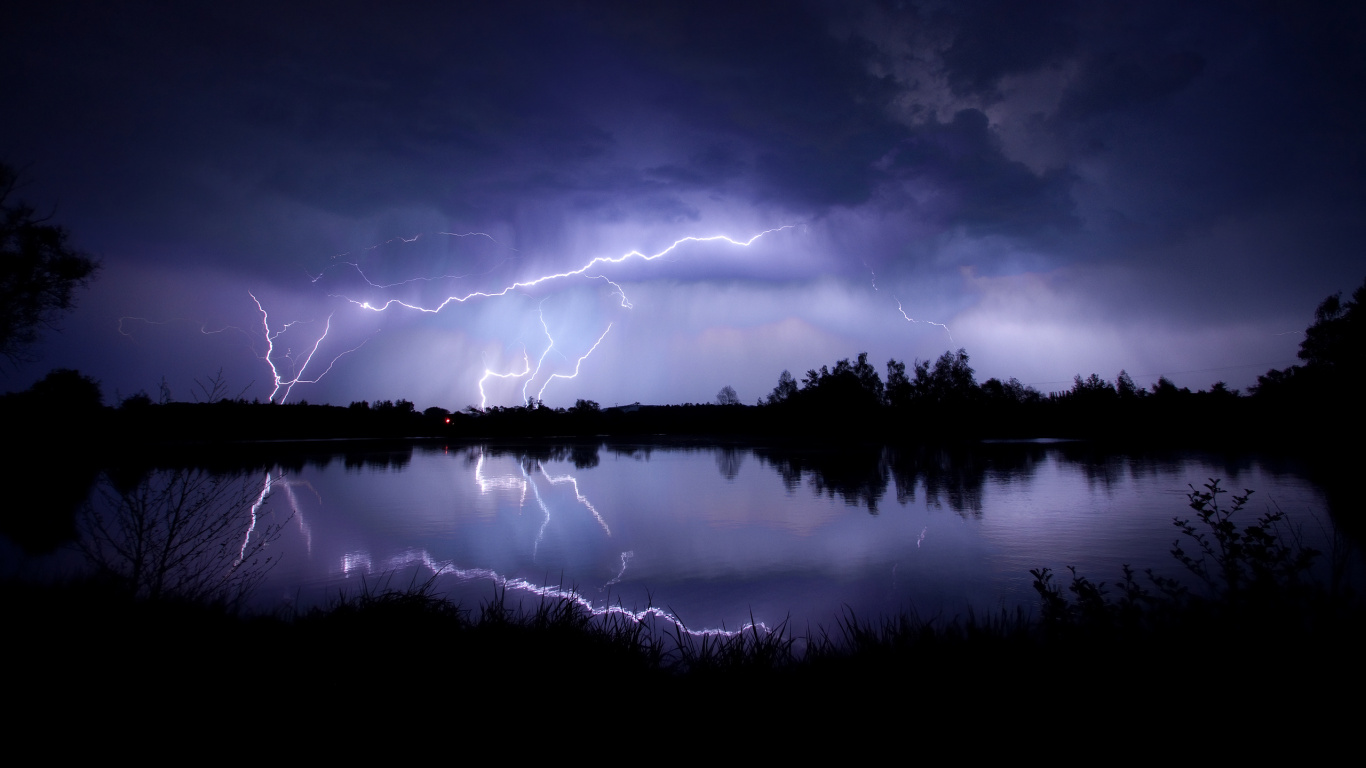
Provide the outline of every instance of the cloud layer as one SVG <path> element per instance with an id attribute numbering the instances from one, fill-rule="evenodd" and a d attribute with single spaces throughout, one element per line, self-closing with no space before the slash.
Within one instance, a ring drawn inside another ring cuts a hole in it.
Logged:
<path id="1" fill-rule="evenodd" d="M 546 400 L 695 402 L 732 383 L 747 402 L 765 393 L 783 367 L 798 371 L 862 351 L 909 360 L 965 345 L 981 375 L 1016 376 L 1044 387 L 1082 372 L 1164 374 L 1198 387 L 1220 378 L 1243 387 L 1268 366 L 1288 364 L 1316 301 L 1359 283 L 1366 191 L 1366 110 L 1351 94 L 1366 92 L 1366 19 L 1358 4 L 1320 4 L 1311 10 L 1212 3 L 929 3 L 617 4 L 509 3 L 480 8 L 306 4 L 150 9 L 48 5 L 20 10 L 0 34 L 1 159 L 26 169 L 25 197 L 54 214 L 107 269 L 38 366 L 11 373 L 11 389 L 24 386 L 52 364 L 82 368 L 124 394 L 167 380 L 180 390 L 221 365 L 259 397 L 268 395 L 265 328 L 248 290 L 263 300 L 274 329 L 301 320 L 282 337 L 297 360 L 330 315 L 336 329 L 318 350 L 327 360 L 362 343 L 318 383 L 296 387 L 294 400 L 402 398 L 457 408 L 478 400 L 477 381 L 486 369 L 509 373 L 556 341 L 545 371 L 565 373 L 610 323 L 613 329 L 573 383 L 557 379 Z M 681 237 L 725 234 L 740 240 L 786 224 L 747 249 L 706 243 L 426 314 L 404 310 L 370 314 L 346 299 L 398 298 L 426 306 L 631 252 L 656 253 Z"/>

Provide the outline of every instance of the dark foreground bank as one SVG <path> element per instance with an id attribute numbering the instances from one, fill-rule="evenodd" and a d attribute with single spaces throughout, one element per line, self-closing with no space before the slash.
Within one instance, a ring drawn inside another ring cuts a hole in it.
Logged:
<path id="1" fill-rule="evenodd" d="M 1071 701 L 1170 701 L 1214 695 L 1226 702 L 1262 702 L 1316 710 L 1344 692 L 1359 698 L 1366 618 L 1357 602 L 1319 590 L 1272 595 L 1240 604 L 1154 602 L 1146 608 L 1075 589 L 1045 595 L 1040 612 L 924 618 L 910 613 L 875 619 L 846 615 L 833 625 L 695 637 L 671 625 L 647 625 L 619 616 L 591 617 L 569 600 L 509 605 L 500 592 L 478 607 L 452 605 L 426 584 L 340 596 L 332 605 L 293 616 L 242 616 L 216 605 L 171 600 L 136 600 L 106 582 L 84 581 L 54 586 L 7 584 L 2 588 L 12 655 L 26 672 L 8 689 L 12 700 L 52 704 L 97 693 L 115 700 L 135 694 L 152 710 L 257 708 L 264 700 L 343 710 L 355 703 L 445 701 L 454 716 L 477 719 L 549 700 L 612 709 L 636 693 L 648 691 L 653 700 L 697 703 L 759 697 L 775 706 L 849 707 L 885 702 L 896 711 L 967 707 L 973 712 Z"/>

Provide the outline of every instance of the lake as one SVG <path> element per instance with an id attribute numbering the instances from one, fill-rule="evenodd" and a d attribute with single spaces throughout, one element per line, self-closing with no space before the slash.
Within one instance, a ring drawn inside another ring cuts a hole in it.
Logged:
<path id="1" fill-rule="evenodd" d="M 611 441 L 555 444 L 408 444 L 396 450 L 321 452 L 279 467 L 229 477 L 240 499 L 221 531 L 227 549 L 273 559 L 250 598 L 255 609 L 306 608 L 366 585 L 403 586 L 435 577 L 437 591 L 471 608 L 503 589 L 510 604 L 534 607 L 541 597 L 573 594 L 591 610 L 646 610 L 696 631 L 741 628 L 753 620 L 771 628 L 785 620 L 800 635 L 847 612 L 871 618 L 910 609 L 927 618 L 1037 606 L 1030 568 L 1073 566 L 1093 580 L 1116 581 L 1123 563 L 1169 576 L 1186 576 L 1171 554 L 1174 516 L 1190 517 L 1187 494 L 1215 478 L 1229 491 L 1255 490 L 1241 518 L 1245 524 L 1272 507 L 1283 510 L 1309 543 L 1325 548 L 1331 528 L 1324 496 L 1291 462 L 1190 452 L 1116 454 L 1070 442 L 991 443 L 956 449 L 862 447 L 834 448 Z M 93 506 L 116 518 L 109 494 L 96 494 Z M 143 487 L 166 483 L 167 471 L 143 479 Z"/>

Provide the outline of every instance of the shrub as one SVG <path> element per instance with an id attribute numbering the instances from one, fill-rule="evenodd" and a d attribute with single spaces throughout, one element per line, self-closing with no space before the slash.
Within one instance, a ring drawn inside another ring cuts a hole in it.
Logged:
<path id="1" fill-rule="evenodd" d="M 1040 596 L 1042 625 L 1048 633 L 1130 631 L 1159 625 L 1180 614 L 1188 624 L 1196 613 L 1230 616 L 1285 616 L 1287 609 L 1306 606 L 1319 588 L 1307 576 L 1321 552 L 1303 544 L 1295 531 L 1288 528 L 1283 511 L 1274 508 L 1242 528 L 1233 520 L 1246 506 L 1253 491 L 1232 495 L 1232 506 L 1223 506 L 1220 497 L 1228 492 L 1213 478 L 1201 490 L 1192 487 L 1187 497 L 1195 518 L 1172 518 L 1184 538 L 1174 540 L 1171 553 L 1204 587 L 1204 595 L 1195 595 L 1182 581 L 1145 571 L 1153 590 L 1143 587 L 1128 564 L 1123 564 L 1124 579 L 1116 585 L 1118 597 L 1112 597 L 1104 582 L 1093 582 L 1069 566 L 1072 577 L 1065 594 L 1049 568 L 1032 569 L 1033 586 Z"/>

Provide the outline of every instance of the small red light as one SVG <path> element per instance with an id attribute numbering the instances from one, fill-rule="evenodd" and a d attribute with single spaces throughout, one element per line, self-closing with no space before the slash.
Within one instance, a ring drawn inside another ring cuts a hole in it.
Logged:
<path id="1" fill-rule="evenodd" d="M 450 418 L 446 418 L 444 422 L 448 424 L 451 423 L 451 419 Z"/>

